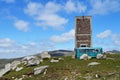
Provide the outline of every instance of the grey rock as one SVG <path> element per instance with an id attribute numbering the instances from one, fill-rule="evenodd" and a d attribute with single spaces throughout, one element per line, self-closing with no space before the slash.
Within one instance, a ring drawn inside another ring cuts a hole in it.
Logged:
<path id="1" fill-rule="evenodd" d="M 106 55 L 101 54 L 97 54 L 97 57 L 95 58 L 100 59 L 106 59 L 107 58 Z"/>
<path id="2" fill-rule="evenodd" d="M 88 55 L 86 54 L 82 54 L 84 55 L 80 56 L 80 59 L 83 60 L 87 60 L 88 59 Z"/>
<path id="3" fill-rule="evenodd" d="M 22 75 L 22 77 L 23 79 L 27 77 L 27 75 Z"/>
<path id="4" fill-rule="evenodd" d="M 49 52 L 45 51 L 40 54 L 40 55 L 42 59 L 47 58 L 51 58 L 51 55 L 47 53 Z"/>
<path id="5" fill-rule="evenodd" d="M 58 60 L 64 60 L 64 58 L 60 58 L 62 57 L 58 58 Z"/>
<path id="6" fill-rule="evenodd" d="M 34 68 L 34 75 L 40 74 L 41 73 L 50 66 L 46 65 L 45 66 L 41 66 L 36 68 Z"/>
<path id="7" fill-rule="evenodd" d="M 36 59 L 31 59 L 33 60 L 29 60 L 27 64 L 27 66 L 35 66 L 39 64 L 40 62 L 40 60 Z"/>
<path id="8" fill-rule="evenodd" d="M 43 62 L 43 59 L 38 60 L 41 62 Z"/>
<path id="9" fill-rule="evenodd" d="M 11 64 L 9 63 L 5 65 L 5 69 L 7 70 L 11 70 Z"/>
<path id="10" fill-rule="evenodd" d="M 16 71 L 19 71 L 23 69 L 23 67 L 18 67 L 17 66 Z"/>
<path id="11" fill-rule="evenodd" d="M 55 62 L 59 62 L 59 60 L 50 59 L 52 60 L 49 62 L 53 62 L 51 63 Z"/>
<path id="12" fill-rule="evenodd" d="M 88 56 L 88 60 L 91 59 L 93 58 L 90 56 Z"/>
<path id="13" fill-rule="evenodd" d="M 20 63 L 21 65 L 21 61 L 18 61 L 16 60 L 12 62 L 11 65 L 11 69 L 14 70 Z"/>
<path id="14" fill-rule="evenodd" d="M 27 66 L 34 66 L 39 64 L 40 62 L 39 58 L 36 56 L 27 56 L 22 59 L 22 63 L 27 64 Z"/>
<path id="15" fill-rule="evenodd" d="M 95 76 L 96 78 L 100 78 L 100 75 L 96 74 Z"/>
<path id="16" fill-rule="evenodd" d="M 11 71 L 11 64 L 9 63 L 5 65 L 5 68 L 0 70 L 0 77 L 1 77 L 8 72 Z"/>
<path id="17" fill-rule="evenodd" d="M 13 80 L 15 77 L 12 77 Z"/>
<path id="18" fill-rule="evenodd" d="M 27 61 L 38 58 L 35 56 L 27 56 L 23 58 L 22 61 Z"/>
<path id="19" fill-rule="evenodd" d="M 97 62 L 96 62 L 92 62 L 87 65 L 89 66 L 93 66 L 101 64 Z"/>
<path id="20" fill-rule="evenodd" d="M 97 58 L 96 56 L 97 59 L 102 59 L 103 58 L 103 54 L 97 54 Z"/>
<path id="21" fill-rule="evenodd" d="M 47 70 L 46 68 L 43 74 L 46 75 Z"/>
<path id="22" fill-rule="evenodd" d="M 17 66 L 18 65 L 22 63 L 19 61 L 13 61 L 11 64 L 9 63 L 5 65 L 5 68 L 1 69 L 0 72 L 0 77 L 1 77 L 8 72 L 15 69 Z"/>

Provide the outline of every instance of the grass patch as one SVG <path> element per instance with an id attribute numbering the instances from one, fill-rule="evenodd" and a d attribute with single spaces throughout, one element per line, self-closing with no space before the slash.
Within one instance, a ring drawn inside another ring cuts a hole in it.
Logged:
<path id="1" fill-rule="evenodd" d="M 50 59 L 45 59 L 43 63 L 42 63 L 37 66 L 27 67 L 24 65 L 22 64 L 18 66 L 20 66 L 24 67 L 24 69 L 18 72 L 14 71 L 12 71 L 2 77 L 12 80 L 13 75 L 14 77 L 18 77 L 18 78 L 22 77 L 23 74 L 26 74 L 32 72 L 34 68 L 40 66 L 45 65 L 49 65 L 49 69 L 48 67 L 46 75 L 42 74 L 41 74 L 34 76 L 23 79 L 24 80 L 49 80 L 47 79 L 52 80 L 64 80 L 65 78 L 71 80 L 69 79 L 73 80 L 71 79 L 80 80 L 86 80 L 86 77 L 91 77 L 92 79 L 92 80 L 119 80 L 120 78 L 120 55 L 118 54 L 114 54 L 110 55 L 107 55 L 108 59 L 98 60 L 96 59 L 86 60 L 72 59 L 71 56 L 61 57 L 65 60 L 61 60 L 57 63 L 52 63 L 51 64 Z M 94 66 L 88 66 L 88 62 L 89 63 L 92 62 L 98 62 L 101 64 Z M 95 76 L 97 73 L 100 77 L 97 79 L 95 77 Z"/>

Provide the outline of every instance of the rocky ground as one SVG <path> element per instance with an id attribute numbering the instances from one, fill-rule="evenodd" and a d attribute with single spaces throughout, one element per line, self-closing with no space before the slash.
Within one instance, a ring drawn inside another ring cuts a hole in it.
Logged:
<path id="1" fill-rule="evenodd" d="M 78 59 L 71 58 L 73 57 L 71 56 L 56 57 L 52 57 L 46 52 L 45 52 L 39 56 L 27 56 L 23 58 L 20 60 L 16 60 L 6 64 L 5 67 L 0 70 L 0 76 L 1 76 L 0 80 L 119 80 L 120 78 L 120 55 L 118 54 L 110 54 L 105 58 L 99 58 L 103 56 L 99 54 L 98 59 L 92 58 L 92 59 L 86 56 L 86 55 L 82 57 L 82 60 Z"/>

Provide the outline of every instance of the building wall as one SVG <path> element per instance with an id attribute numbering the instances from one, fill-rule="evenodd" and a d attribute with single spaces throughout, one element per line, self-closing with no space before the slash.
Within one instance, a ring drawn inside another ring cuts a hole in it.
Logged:
<path id="1" fill-rule="evenodd" d="M 76 22 L 75 27 L 76 25 L 75 30 L 75 48 L 82 47 L 82 46 L 91 47 L 92 46 L 92 42 L 91 35 L 92 37 L 91 23 L 91 18 L 93 17 L 89 16 L 77 16 L 75 20 L 75 24 Z"/>

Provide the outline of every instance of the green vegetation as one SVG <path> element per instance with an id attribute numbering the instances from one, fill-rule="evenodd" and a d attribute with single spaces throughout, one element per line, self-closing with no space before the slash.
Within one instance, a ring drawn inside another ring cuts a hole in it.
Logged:
<path id="1" fill-rule="evenodd" d="M 64 60 L 60 60 L 60 62 L 56 63 L 50 63 L 50 60 L 49 59 L 45 59 L 44 62 L 36 66 L 28 67 L 23 64 L 22 64 L 18 66 L 23 66 L 24 68 L 24 69 L 18 72 L 14 71 L 12 71 L 7 74 L 3 76 L 3 78 L 7 78 L 11 80 L 13 80 L 12 77 L 16 77 L 19 78 L 23 76 L 21 75 L 27 75 L 25 74 L 33 73 L 33 69 L 36 67 L 44 65 L 49 65 L 49 69 L 48 67 L 47 72 L 45 75 L 42 73 L 35 76 L 33 75 L 30 76 L 32 77 L 27 77 L 24 79 L 22 80 L 64 80 L 65 78 L 69 80 L 87 80 L 89 78 L 91 80 L 120 80 L 120 54 L 109 54 L 108 56 L 107 54 L 107 59 L 103 59 L 99 60 L 96 59 L 86 60 L 72 59 L 71 56 L 61 57 L 65 59 Z M 88 66 L 88 62 L 89 63 L 91 62 L 98 62 L 101 64 L 93 66 Z M 97 78 L 95 77 L 96 73 L 99 77 Z"/>

